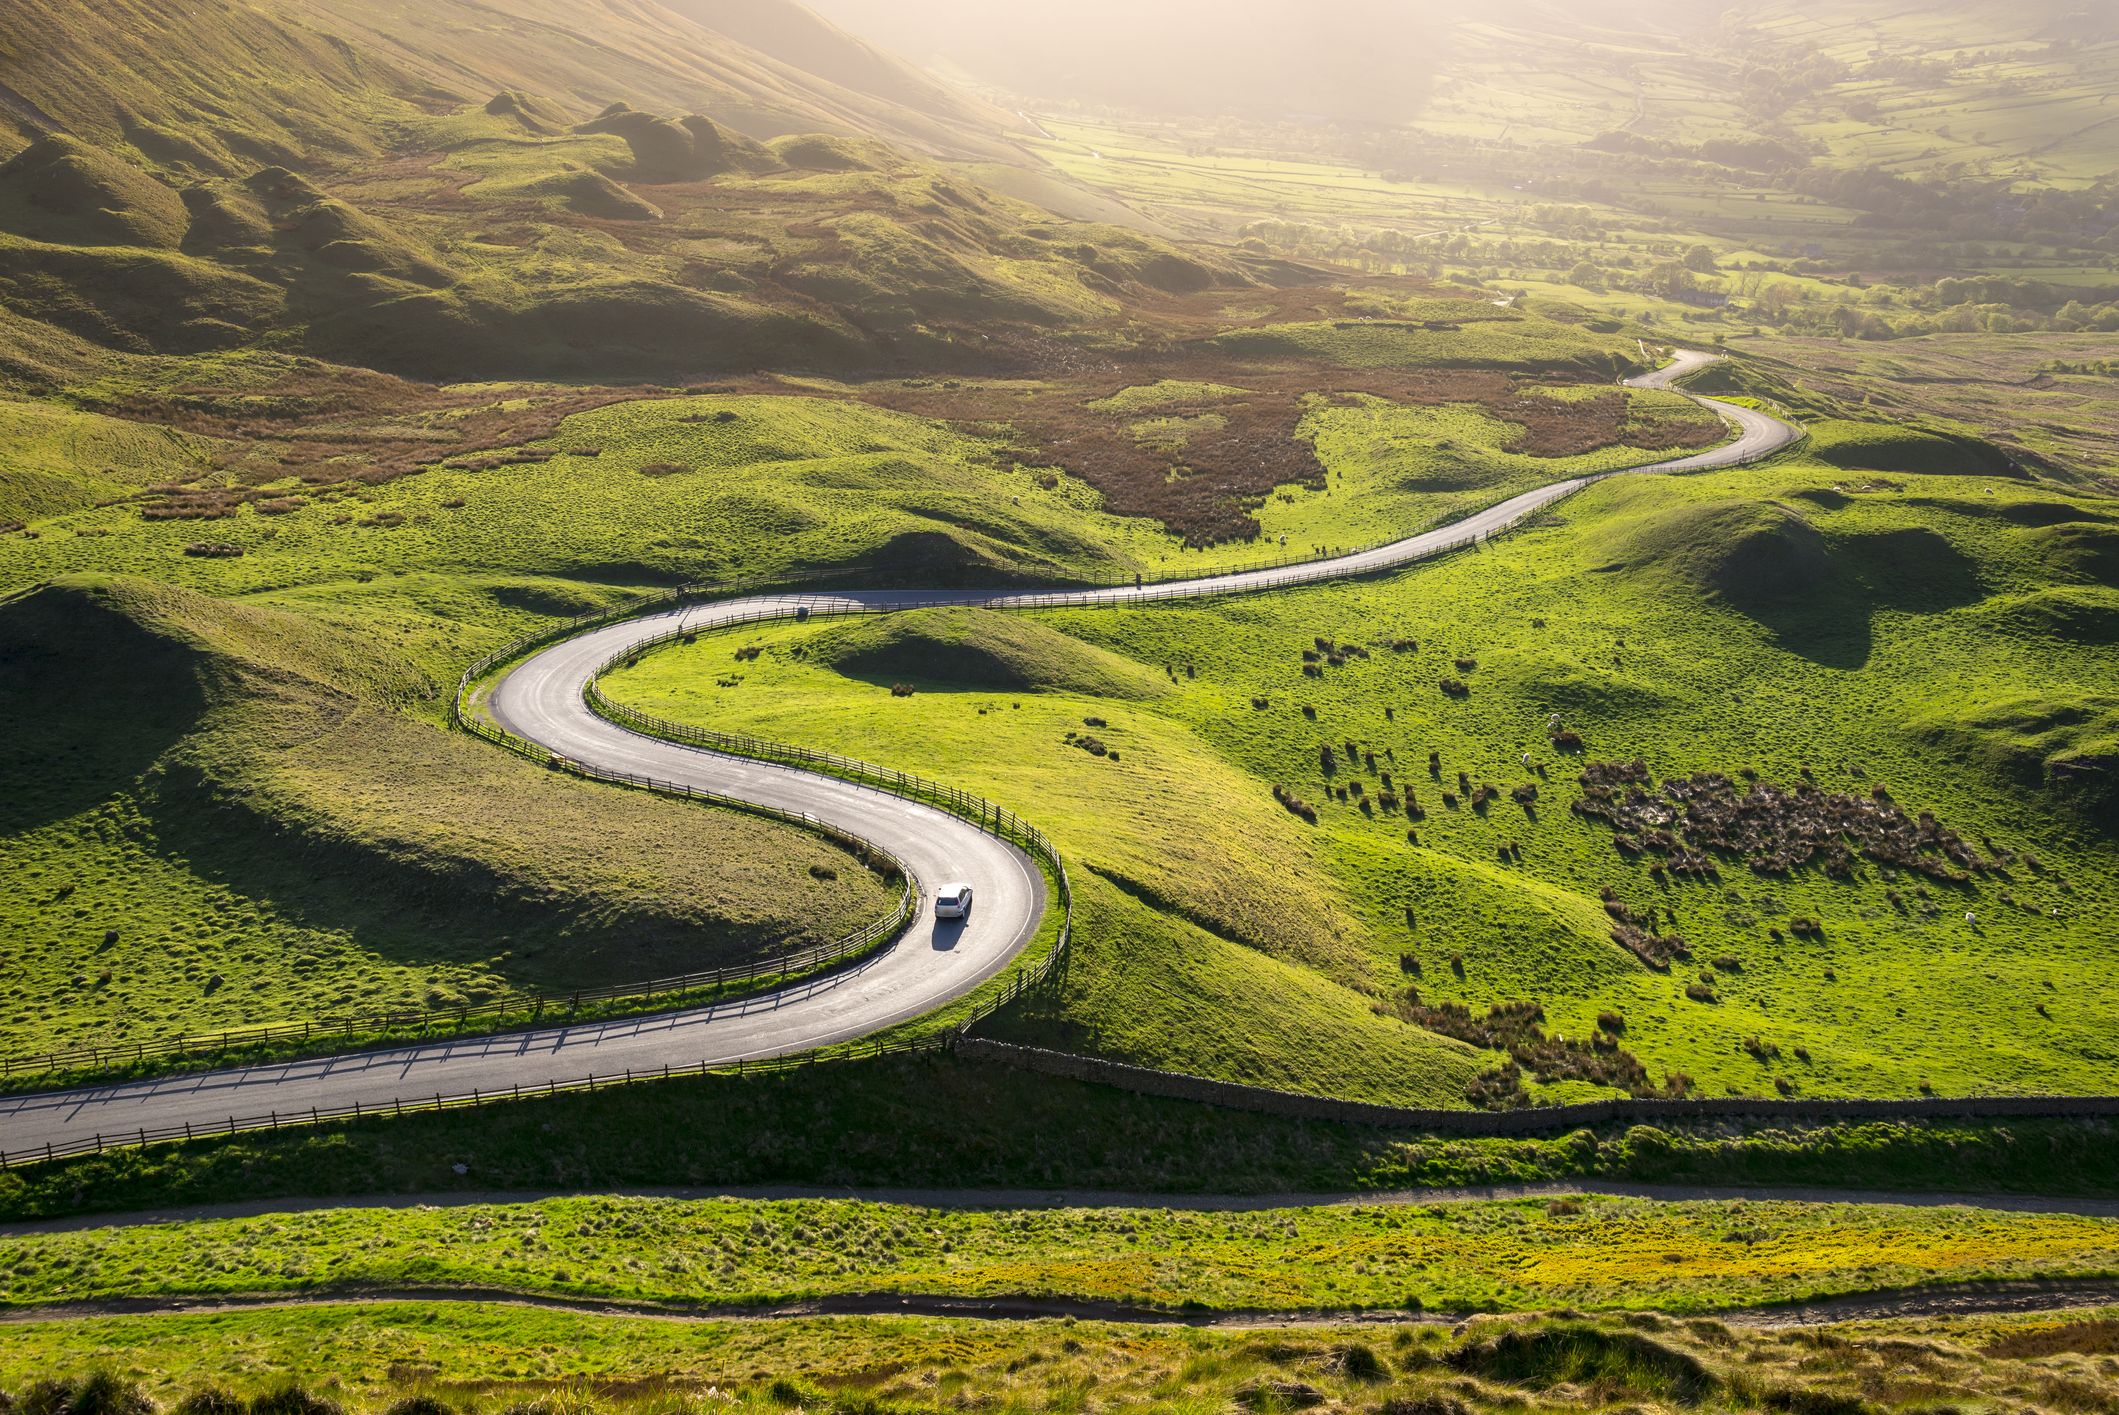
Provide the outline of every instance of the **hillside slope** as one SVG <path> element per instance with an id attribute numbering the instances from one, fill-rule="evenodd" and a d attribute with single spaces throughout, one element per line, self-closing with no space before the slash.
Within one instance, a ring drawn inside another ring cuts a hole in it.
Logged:
<path id="1" fill-rule="evenodd" d="M 8 57 L 0 113 L 23 136 L 55 128 L 98 142 L 128 141 L 150 158 L 226 172 L 239 163 L 286 162 L 376 151 L 391 121 L 520 88 L 549 93 L 578 121 L 614 99 L 705 111 L 757 136 L 824 129 L 861 133 L 931 153 L 989 157 L 1011 154 L 1008 116 L 939 85 L 830 26 L 790 0 L 750 0 L 742 5 L 573 3 L 550 0 L 443 0 L 419 6 L 415 18 L 387 0 L 204 0 L 178 11 L 142 0 L 83 7 L 58 0 L 22 0 L 0 13 L 0 53 Z"/>

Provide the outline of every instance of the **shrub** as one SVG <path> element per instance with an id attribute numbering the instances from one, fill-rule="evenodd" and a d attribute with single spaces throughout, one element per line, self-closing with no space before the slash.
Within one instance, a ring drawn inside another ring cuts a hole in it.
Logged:
<path id="1" fill-rule="evenodd" d="M 246 1405 L 241 1399 L 219 1387 L 206 1387 L 186 1393 L 173 1408 L 172 1415 L 245 1415 Z"/>
<path id="2" fill-rule="evenodd" d="M 384 1415 L 456 1415 L 455 1408 L 433 1396 L 425 1394 L 416 1394 L 398 1399 L 384 1410 Z"/>
<path id="3" fill-rule="evenodd" d="M 1368 1345 L 1358 1343 L 1350 1343 L 1334 1349 L 1330 1364 L 1345 1379 L 1363 1383 L 1378 1383 L 1388 1379 L 1389 1371 L 1385 1364 Z"/>
<path id="4" fill-rule="evenodd" d="M 1276 784 L 1273 788 L 1274 798 L 1288 811 L 1310 824 L 1314 825 L 1318 818 L 1316 809 L 1282 785 Z"/>
<path id="5" fill-rule="evenodd" d="M 689 471 L 689 467 L 679 463 L 663 461 L 644 464 L 640 469 L 640 475 L 652 478 L 658 478 L 683 474 Z"/>
<path id="6" fill-rule="evenodd" d="M 1626 1028 L 1626 1022 L 1622 1014 L 1607 1010 L 1599 1013 L 1597 1020 L 1598 1027 L 1605 1032 L 1615 1035 L 1622 1034 Z"/>
<path id="7" fill-rule="evenodd" d="M 1714 988 L 1706 982 L 1695 980 L 1687 985 L 1685 992 L 1686 997 L 1700 1003 L 1718 1003 L 1718 996 Z"/>
<path id="8" fill-rule="evenodd" d="M 1459 673 L 1469 673 L 1477 668 L 1477 660 L 1469 657 L 1460 657 L 1453 660 L 1453 666 Z"/>
<path id="9" fill-rule="evenodd" d="M 1572 729 L 1562 729 L 1552 734 L 1551 741 L 1555 750 L 1567 753 L 1579 753 L 1585 750 L 1584 740 L 1578 732 Z"/>
<path id="10" fill-rule="evenodd" d="M 336 1401 L 311 1394 L 298 1385 L 288 1384 L 254 1398 L 250 1403 L 250 1415 L 345 1415 L 343 1407 Z"/>
<path id="11" fill-rule="evenodd" d="M 242 556 L 245 552 L 243 547 L 227 543 L 207 542 L 193 542 L 186 546 L 183 553 L 188 557 L 201 558 L 234 558 Z"/>
<path id="12" fill-rule="evenodd" d="M 1738 973 L 1742 971 L 1741 959 L 1729 954 L 1715 956 L 1712 962 L 1713 967 L 1726 973 Z"/>
<path id="13" fill-rule="evenodd" d="M 902 682 L 896 682 L 891 685 L 890 692 L 894 698 L 903 698 L 912 696 L 916 691 L 912 685 Z"/>
<path id="14" fill-rule="evenodd" d="M 1440 690 L 1445 696 L 1460 698 L 1469 696 L 1470 690 L 1466 684 L 1459 680 L 1452 678 L 1444 678 L 1439 685 Z"/>
<path id="15" fill-rule="evenodd" d="M 155 1408 L 151 1399 L 134 1383 L 107 1371 L 101 1371 L 76 1380 L 48 1379 L 34 1383 L 16 1402 L 17 1415 L 154 1415 Z"/>

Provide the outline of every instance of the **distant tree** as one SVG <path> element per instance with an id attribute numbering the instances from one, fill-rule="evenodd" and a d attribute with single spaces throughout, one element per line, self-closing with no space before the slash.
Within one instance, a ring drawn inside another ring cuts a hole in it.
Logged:
<path id="1" fill-rule="evenodd" d="M 1650 291 L 1672 298 L 1681 298 L 1697 289 L 1697 282 L 1690 270 L 1678 261 L 1664 261 L 1654 266 L 1645 273 L 1644 284 Z"/>
<path id="2" fill-rule="evenodd" d="M 1698 273 L 1714 273 L 1717 268 L 1715 255 L 1711 248 L 1703 244 L 1695 244 L 1688 249 L 1683 259 L 1683 264 L 1687 270 Z"/>
<path id="3" fill-rule="evenodd" d="M 1769 321 L 1778 322 L 1786 319 L 1792 310 L 1801 303 L 1803 297 L 1801 287 L 1789 281 L 1775 281 L 1765 286 L 1759 293 L 1755 302 L 1758 313 Z"/>
<path id="4" fill-rule="evenodd" d="M 1605 288 L 1605 275 L 1602 269 L 1588 261 L 1581 261 L 1571 269 L 1568 276 L 1569 283 L 1579 288 L 1590 290 L 1601 290 Z"/>

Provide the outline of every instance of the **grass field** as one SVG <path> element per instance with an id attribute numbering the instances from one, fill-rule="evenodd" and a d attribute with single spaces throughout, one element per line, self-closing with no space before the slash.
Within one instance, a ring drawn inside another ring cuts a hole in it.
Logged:
<path id="1" fill-rule="evenodd" d="M 6 604 L 17 710 L 35 719 L 4 850 L 28 885 L 2 905 L 19 935 L 40 940 L 8 987 L 5 1036 L 23 1051 L 411 1006 L 449 1007 L 521 988 L 556 991 L 664 976 L 847 931 L 883 910 L 884 892 L 865 871 L 776 827 L 567 784 L 440 730 L 446 685 L 463 663 L 513 632 L 681 579 L 834 571 L 880 581 L 1111 580 L 1255 560 L 1264 550 L 1240 541 L 1191 551 L 1155 521 L 1112 515 L 1087 482 L 1015 456 L 1009 429 L 938 421 L 833 397 L 830 385 L 776 395 L 629 396 L 522 384 L 432 391 L 349 371 L 336 378 L 283 358 L 238 356 L 193 368 L 133 359 L 103 364 L 80 388 L 127 419 L 29 403 L 39 457 L 77 477 L 84 450 L 126 462 L 131 480 L 23 480 L 23 496 L 45 498 L 30 530 L 0 540 L 0 585 L 54 584 Z M 1527 430 L 1471 404 L 1414 407 L 1366 399 L 1295 410 L 1285 435 L 1319 447 L 1327 480 L 1281 488 L 1257 509 L 1274 554 L 1395 533 L 1552 476 L 1660 455 L 1625 443 L 1561 458 L 1506 451 Z M 1462 1057 L 1441 1069 L 1424 1044 L 1384 1066 L 1378 1093 L 1430 1096 L 1461 1086 Z M 1605 436 L 1652 441 L 1687 426 L 1675 399 L 1634 394 Z M 277 441 L 183 432 L 146 414 L 228 430 L 262 405 L 279 409 Z M 1112 413 L 1154 436 L 1155 388 L 1122 385 Z M 119 706 L 144 671 L 165 689 L 149 718 Z M 253 848 L 265 831 L 300 842 L 299 861 Z M 670 852 L 659 842 L 704 831 L 715 852 Z M 400 884 L 387 906 L 362 899 L 378 870 Z M 116 667 L 132 642 L 155 646 L 150 668 Z M 401 790 L 407 763 L 421 764 L 423 801 Z M 1519 397 L 1562 409 L 1566 387 Z M 84 714 L 49 715 L 58 700 L 87 704 Z M 1363 1004 L 1336 996 L 1329 1005 L 1352 1019 Z M 593 816 L 592 852 L 573 833 Z"/>
<path id="2" fill-rule="evenodd" d="M 981 682 L 958 677 L 975 625 L 807 626 L 707 640 L 613 676 L 614 694 L 655 713 L 817 745 L 953 779 L 1041 822 L 1086 870 L 1088 910 L 1064 997 L 1012 1023 L 1015 1034 L 1244 1079 L 1307 1074 L 1328 1088 L 1346 1040 L 1393 1026 L 1408 982 L 1424 1004 L 1536 1002 L 1552 1034 L 1586 1040 L 1601 1029 L 1658 1077 L 1680 1071 L 1709 1093 L 1847 1094 L 2096 1089 L 2108 1071 L 2104 917 L 2111 878 L 2108 793 L 2094 767 L 2110 727 L 2109 580 L 2101 556 L 2110 503 L 2051 488 L 1858 469 L 1935 450 L 1835 433 L 1819 447 L 1856 470 L 1814 463 L 1596 487 L 1524 536 L 1389 580 L 1193 607 L 1081 612 L 994 623 L 987 634 L 1016 641 L 1013 676 Z M 1989 866 L 1958 884 L 1872 860 L 1840 880 L 1814 865 L 1758 874 L 1726 854 L 1710 879 L 1663 873 L 1614 849 L 1614 830 L 1571 811 L 1583 762 L 1641 759 L 1663 778 L 1711 771 L 1868 799 L 1874 787 L 1964 837 Z M 1246 986 L 1197 1002 L 1204 958 L 1298 965 L 1361 1000 L 1369 1015 L 1349 1026 L 1310 1003 L 1255 1017 Z M 1602 891 L 1684 939 L 1690 960 L 1657 972 L 1618 945 Z M 1148 944 L 1159 933 L 1098 904 L 1101 886 L 1202 926 L 1187 949 Z M 1159 690 L 1115 696 L 1069 667 L 1090 654 L 1129 660 L 1161 678 Z M 863 636 L 895 636 L 887 672 L 849 671 L 837 656 Z M 1275 783 L 1322 811 L 1315 827 L 1274 802 Z M 1585 739 L 1573 756 L 1546 739 L 1551 714 Z M 731 675 L 727 655 L 738 640 L 764 652 Z M 1502 794 L 1474 810 L 1463 795 L 1489 782 Z M 1505 793 L 1536 786 L 1527 808 Z"/>
<path id="3" fill-rule="evenodd" d="M 0 1239 L 0 1270 L 12 1305 L 161 1296 L 458 1288 L 711 1307 L 755 1305 L 858 1292 L 1074 1298 L 1213 1310 L 1427 1307 L 1445 1310 L 1648 1309 L 1677 1314 L 1956 1281 L 2110 1275 L 2119 1271 L 2119 1221 L 2060 1215 L 1746 1201 L 1687 1203 L 1601 1198 L 1196 1211 L 1115 1208 L 957 1209 L 827 1200 L 632 1199 L 583 1196 L 523 1204 L 381 1210 L 333 1209 Z"/>
<path id="4" fill-rule="evenodd" d="M 1007 1411 L 1284 1409 L 1318 1405 L 1487 1412 L 1616 1404 L 1722 1411 L 1824 1407 L 1919 1411 L 1943 1398 L 2010 1401 L 2030 1392 L 2059 1407 L 2099 1410 L 2118 1324 L 2109 1311 L 1867 1322 L 1779 1332 L 1651 1317 L 1478 1320 L 1454 1333 L 1439 1324 L 1202 1330 L 1065 1321 L 977 1322 L 907 1318 L 814 1318 L 785 1322 L 677 1322 L 655 1318 L 403 1302 L 272 1311 L 101 1317 L 9 1324 L 0 1338 L 0 1379 L 18 1388 L 55 1373 L 103 1370 L 167 1401 L 205 1390 L 288 1401 L 287 1382 L 365 1412 L 411 1396 L 448 1410 L 498 1410 L 529 1402 L 573 1412 L 665 1410 L 676 1404 L 733 1410 L 921 1411 L 960 1403 Z"/>

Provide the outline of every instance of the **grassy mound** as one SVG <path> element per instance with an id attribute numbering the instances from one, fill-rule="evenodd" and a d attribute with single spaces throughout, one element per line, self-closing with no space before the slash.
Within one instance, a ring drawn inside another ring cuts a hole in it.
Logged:
<path id="1" fill-rule="evenodd" d="M 541 136 L 549 136 L 563 131 L 565 125 L 563 117 L 556 108 L 543 100 L 519 90 L 509 89 L 495 94 L 483 107 L 483 112 L 490 116 L 506 119 L 520 126 L 524 131 Z"/>
<path id="2" fill-rule="evenodd" d="M 1870 616 L 1880 607 L 1931 613 L 1980 600 L 1983 585 L 1978 567 L 1935 527 L 1909 524 L 1859 524 L 1828 532 L 1787 500 L 1710 498 L 1667 503 L 1650 489 L 1630 488 L 1615 494 L 1635 508 L 1634 514 L 1602 521 L 1584 539 L 1604 573 L 1642 573 L 1705 593 L 1767 628 L 1784 647 L 1820 661 L 1849 666 L 1860 663 L 1868 652 Z M 1822 502 L 1829 510 L 1846 504 L 1846 498 L 1826 497 Z"/>
<path id="3" fill-rule="evenodd" d="M 2042 559 L 2054 569 L 2068 576 L 2111 588 L 2119 588 L 2119 528 L 2085 521 L 2071 521 L 2045 525 L 2027 533 L 2027 538 Z"/>
<path id="4" fill-rule="evenodd" d="M 1451 1367 L 1490 1380 L 1542 1391 L 1561 1385 L 1623 1391 L 1668 1399 L 1684 1405 L 1696 1405 L 1721 1385 L 1709 1368 L 1695 1355 L 1636 1332 L 1615 1332 L 1582 1323 L 1561 1323 L 1513 1328 L 1452 1350 L 1444 1360 Z"/>
<path id="5" fill-rule="evenodd" d="M 2119 822 L 2119 696 L 2059 691 L 2043 691 L 1952 705 L 1914 718 L 1907 726 L 1917 737 L 1954 751 L 1982 767 L 1992 780 L 2029 792 L 2040 792 L 2081 811 L 2108 829 Z"/>
<path id="6" fill-rule="evenodd" d="M 589 171 L 560 172 L 507 188 L 513 194 L 554 200 L 568 211 L 598 219 L 635 221 L 660 219 L 661 210 L 602 173 Z"/>
<path id="7" fill-rule="evenodd" d="M 184 241 L 186 252 L 199 255 L 220 255 L 238 252 L 269 256 L 275 239 L 272 223 L 256 195 L 239 183 L 205 182 L 186 188 L 182 196 L 191 221 Z"/>
<path id="8" fill-rule="evenodd" d="M 1629 498 L 1638 514 L 1599 523 L 1584 537 L 1602 572 L 1659 574 L 1678 578 L 1748 611 L 1766 606 L 1805 601 L 1843 601 L 1849 592 L 1848 579 L 1824 534 L 1804 514 L 1785 504 L 1732 498 L 1659 505 L 1655 497 L 1637 493 Z"/>
<path id="9" fill-rule="evenodd" d="M 1996 596 L 1979 611 L 2004 631 L 2032 638 L 2050 638 L 2076 644 L 2119 644 L 2119 591 L 2091 586 L 2058 586 L 2019 595 Z"/>
<path id="10" fill-rule="evenodd" d="M 265 167 L 242 184 L 262 201 L 283 251 L 341 271 L 382 276 L 419 285 L 440 286 L 452 283 L 457 277 L 431 253 L 401 231 L 341 200 L 328 196 L 304 178 L 281 167 Z"/>
<path id="11" fill-rule="evenodd" d="M 1134 700 L 1151 699 L 1168 691 L 1165 679 L 1132 660 L 1082 642 L 1043 624 L 995 611 L 965 608 L 912 611 L 829 630 L 812 641 L 806 651 L 814 661 L 849 676 L 880 682 L 904 680 L 963 688 L 1062 692 Z"/>
<path id="12" fill-rule="evenodd" d="M 733 171 L 759 172 L 776 165 L 773 157 L 754 142 L 697 113 L 674 118 L 652 116 L 620 103 L 607 109 L 591 122 L 577 126 L 575 132 L 615 134 L 626 142 L 632 153 L 634 174 L 642 181 L 665 183 L 702 180 Z"/>
<path id="13" fill-rule="evenodd" d="M 42 137 L 0 167 L 0 228 L 38 240 L 71 245 L 111 245 L 174 248 L 182 239 L 188 222 L 184 206 L 174 191 L 147 173 L 103 150 L 53 133 Z"/>
<path id="14" fill-rule="evenodd" d="M 805 134 L 775 139 L 768 148 L 783 164 L 798 170 L 821 172 L 857 172 L 874 171 L 889 165 L 888 154 L 874 144 L 827 134 Z"/>
<path id="15" fill-rule="evenodd" d="M 1808 453 L 1828 465 L 1850 470 L 1941 475 L 2003 475 L 2013 470 L 2009 457 L 1998 448 L 1978 438 L 1899 426 L 1822 419 L 1809 425 Z"/>

